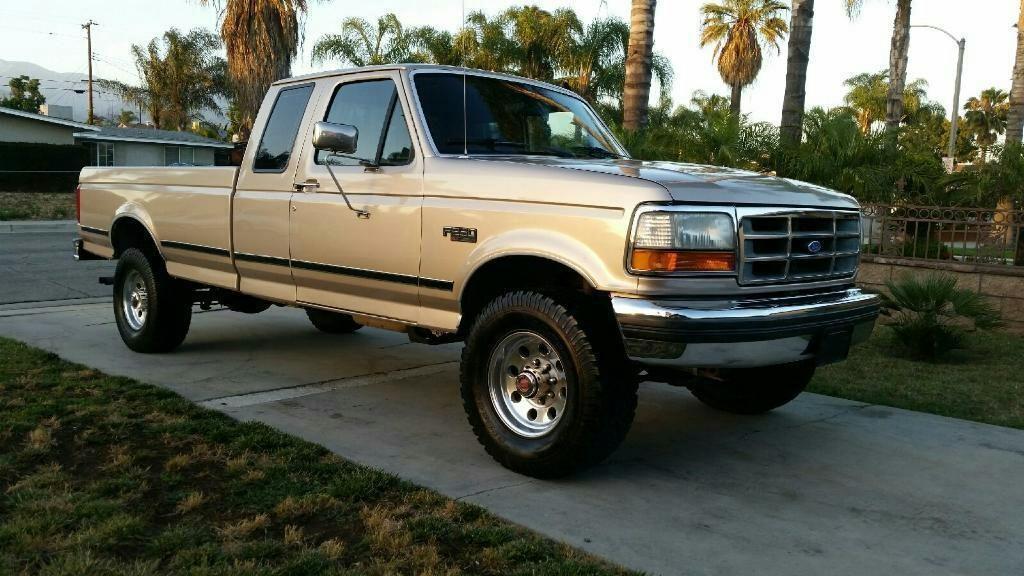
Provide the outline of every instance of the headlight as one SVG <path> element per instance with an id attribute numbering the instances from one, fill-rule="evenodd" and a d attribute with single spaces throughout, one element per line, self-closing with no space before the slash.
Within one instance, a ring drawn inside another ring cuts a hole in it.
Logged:
<path id="1" fill-rule="evenodd" d="M 633 249 L 630 259 L 631 269 L 635 272 L 730 272 L 735 270 L 736 232 L 732 216 L 725 213 L 703 212 L 648 212 L 641 215 L 637 222 L 633 240 Z"/>

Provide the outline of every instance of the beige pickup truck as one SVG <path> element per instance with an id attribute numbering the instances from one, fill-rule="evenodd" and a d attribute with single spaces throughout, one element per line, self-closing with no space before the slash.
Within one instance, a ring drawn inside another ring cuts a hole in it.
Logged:
<path id="1" fill-rule="evenodd" d="M 169 352 L 187 337 L 193 305 L 217 305 L 252 314 L 276 304 L 303 308 L 314 326 L 327 333 L 351 333 L 364 326 L 401 331 L 424 344 L 464 341 L 460 388 L 470 424 L 487 451 L 504 466 L 532 476 L 555 477 L 601 460 L 621 442 L 632 423 L 640 380 L 685 386 L 710 407 L 740 413 L 760 413 L 788 403 L 804 389 L 817 366 L 845 359 L 849 347 L 869 335 L 879 310 L 877 298 L 854 287 L 861 241 L 859 207 L 854 198 L 809 184 L 727 168 L 632 160 L 583 98 L 557 86 L 483 71 L 424 65 L 394 65 L 316 74 L 277 82 L 267 94 L 240 167 L 89 168 L 82 171 L 79 190 L 80 237 L 75 246 L 77 258 L 117 258 L 113 309 L 124 344 L 136 352 Z"/>

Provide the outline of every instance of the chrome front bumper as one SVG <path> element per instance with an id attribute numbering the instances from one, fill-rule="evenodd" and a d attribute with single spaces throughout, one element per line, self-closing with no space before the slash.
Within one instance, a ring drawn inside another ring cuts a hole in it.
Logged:
<path id="1" fill-rule="evenodd" d="M 629 358 L 643 365 L 684 368 L 701 367 L 753 367 L 775 365 L 811 359 L 821 365 L 844 360 L 850 346 L 866 339 L 871 333 L 880 308 L 880 297 L 853 288 L 805 295 L 725 300 L 642 299 L 617 296 L 611 299 Z"/>

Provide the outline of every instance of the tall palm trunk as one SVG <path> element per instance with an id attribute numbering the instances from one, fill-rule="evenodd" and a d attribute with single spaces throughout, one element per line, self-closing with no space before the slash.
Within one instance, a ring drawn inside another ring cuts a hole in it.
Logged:
<path id="1" fill-rule="evenodd" d="M 738 122 L 741 112 L 742 85 L 736 82 L 732 87 L 730 106 L 730 114 L 734 122 Z"/>
<path id="2" fill-rule="evenodd" d="M 802 121 L 804 112 L 806 91 L 806 77 L 811 46 L 814 0 L 792 0 L 790 34 L 788 48 L 787 73 L 780 128 L 781 142 L 787 146 L 795 146 L 800 143 L 802 135 Z"/>
<path id="3" fill-rule="evenodd" d="M 891 43 L 889 76 L 890 81 L 887 99 L 886 114 L 886 128 L 890 131 L 897 129 L 902 119 L 904 105 L 903 98 L 906 80 L 909 48 L 910 33 L 911 0 L 898 0 Z"/>
<path id="4" fill-rule="evenodd" d="M 1020 143 L 1022 139 L 1022 132 L 1024 132 L 1024 0 L 1021 0 L 1017 26 L 1017 41 L 1015 62 L 1013 70 L 1012 82 L 1009 100 L 1009 109 L 1007 118 L 1006 141 Z"/>
<path id="5" fill-rule="evenodd" d="M 656 0 L 632 0 L 630 27 L 623 102 L 623 129 L 632 132 L 646 126 L 648 119 L 648 109 L 652 76 L 654 17 Z"/>

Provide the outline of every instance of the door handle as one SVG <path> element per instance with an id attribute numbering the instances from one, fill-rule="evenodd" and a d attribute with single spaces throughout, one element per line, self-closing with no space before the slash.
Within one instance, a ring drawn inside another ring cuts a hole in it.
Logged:
<path id="1" fill-rule="evenodd" d="M 293 184 L 293 190 L 300 192 L 315 192 L 319 187 L 319 182 L 314 179 L 310 179 L 303 182 L 297 182 Z"/>

